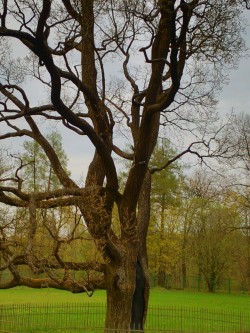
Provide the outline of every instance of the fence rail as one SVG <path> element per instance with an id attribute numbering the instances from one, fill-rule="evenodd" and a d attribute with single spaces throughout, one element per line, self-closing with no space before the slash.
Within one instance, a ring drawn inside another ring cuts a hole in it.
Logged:
<path id="1" fill-rule="evenodd" d="M 28 304 L 0 305 L 0 332 L 23 333 L 42 333 L 46 332 L 51 333 L 63 332 L 72 333 L 95 333 L 104 332 L 104 321 L 106 308 L 105 304 L 81 303 L 52 304 Z M 145 331 L 147 333 L 165 332 L 200 333 L 222 332 L 239 333 L 250 333 L 250 322 L 249 313 L 230 311 L 214 311 L 202 308 L 176 307 L 162 307 L 149 307 Z M 106 332 L 116 332 L 113 330 L 106 330 Z M 121 333 L 121 330 L 116 331 Z"/>

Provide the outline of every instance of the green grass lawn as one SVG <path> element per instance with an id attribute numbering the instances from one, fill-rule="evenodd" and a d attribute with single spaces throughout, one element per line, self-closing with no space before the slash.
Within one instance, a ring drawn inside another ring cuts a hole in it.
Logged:
<path id="1" fill-rule="evenodd" d="M 250 296 L 246 294 L 232 294 L 210 293 L 203 292 L 183 291 L 179 291 L 173 290 L 169 291 L 164 289 L 155 288 L 151 290 L 150 299 L 150 305 L 173 306 L 201 307 L 205 308 L 217 310 L 227 310 L 246 311 L 250 313 Z"/>
<path id="2" fill-rule="evenodd" d="M 57 303 L 66 302 L 64 303 L 70 302 L 74 303 L 81 302 L 92 302 L 101 303 L 105 302 L 106 291 L 101 290 L 95 291 L 92 297 L 88 297 L 85 293 L 74 294 L 68 291 L 59 290 L 50 288 L 39 289 L 35 289 L 24 287 L 15 287 L 15 288 L 4 290 L 0 290 L 0 304 L 8 304 L 31 303 Z"/>
<path id="3" fill-rule="evenodd" d="M 77 333 L 82 331 L 71 328 L 80 326 L 89 327 L 100 326 L 104 324 L 105 308 L 101 304 L 105 304 L 106 292 L 98 289 L 90 299 L 86 294 L 73 294 L 69 292 L 52 289 L 32 289 L 24 287 L 19 287 L 7 290 L 0 290 L 0 318 L 2 305 L 2 316 L 5 320 L 0 321 L 0 329 L 11 331 L 27 333 L 40 332 L 65 332 L 66 327 L 70 328 L 67 332 Z M 153 288 L 150 293 L 149 312 L 149 316 L 147 322 L 147 327 L 152 328 L 180 330 L 184 332 L 239 332 L 238 328 L 245 328 L 241 332 L 250 332 L 250 296 L 245 294 L 213 294 L 201 292 L 181 291 L 168 290 L 157 288 Z M 93 332 L 87 328 L 83 331 L 87 333 Z M 34 304 L 31 306 L 26 306 L 29 302 Z M 242 322 L 244 326 L 238 325 Z M 80 305 L 84 303 L 84 308 Z"/>
<path id="4" fill-rule="evenodd" d="M 250 296 L 246 294 L 225 294 L 217 293 L 213 294 L 209 293 L 201 292 L 181 291 L 169 290 L 158 288 L 152 288 L 150 294 L 150 298 L 149 305 L 154 306 L 177 306 L 200 307 L 211 309 L 216 309 L 244 311 L 250 312 Z M 25 287 L 16 287 L 16 288 L 5 290 L 0 290 L 0 304 L 36 303 L 58 303 L 69 302 L 76 303 L 80 302 L 105 303 L 106 297 L 106 291 L 100 290 L 95 291 L 92 297 L 88 297 L 85 293 L 81 294 L 73 294 L 67 291 L 63 291 L 54 289 L 33 289 Z"/>

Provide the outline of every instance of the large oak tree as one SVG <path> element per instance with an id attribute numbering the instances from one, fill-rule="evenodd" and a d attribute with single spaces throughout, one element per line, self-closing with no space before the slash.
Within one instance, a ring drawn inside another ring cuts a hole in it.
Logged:
<path id="1" fill-rule="evenodd" d="M 91 264 L 66 262 L 60 255 L 59 237 L 52 256 L 44 260 L 35 255 L 36 209 L 76 205 L 80 210 L 90 233 L 103 259 L 103 264 L 95 267 L 104 272 L 107 295 L 106 328 L 119 329 L 123 333 L 132 326 L 143 328 L 146 315 L 149 285 L 147 262 L 146 239 L 149 217 L 150 175 L 148 164 L 157 141 L 161 123 L 169 135 L 171 128 L 187 130 L 196 135 L 196 140 L 172 157 L 159 170 L 187 153 L 194 153 L 199 156 L 217 155 L 227 151 L 222 144 L 216 145 L 219 131 L 213 134 L 207 117 L 211 113 L 216 101 L 214 95 L 226 77 L 226 67 L 234 65 L 244 49 L 241 33 L 243 28 L 242 11 L 248 5 L 248 1 L 215 0 L 166 0 L 152 1 L 130 0 L 112 1 L 90 0 L 1 0 L 1 75 L 1 128 L 0 139 L 27 137 L 34 139 L 44 150 L 61 185 L 59 190 L 28 192 L 24 189 L 18 168 L 12 177 L 3 177 L 0 189 L 0 201 L 7 205 L 27 208 L 29 212 L 29 241 L 21 253 L 15 253 L 2 228 L 1 249 L 4 262 L 1 269 L 8 268 L 13 276 L 7 287 L 23 284 L 36 286 L 44 280 L 23 276 L 20 266 L 28 265 L 34 273 L 47 273 L 46 284 L 77 291 L 86 291 L 86 286 L 71 280 L 69 270 L 83 269 Z M 47 140 L 39 123 L 43 117 L 47 121 L 54 121 L 79 135 L 79 140 L 85 135 L 96 151 L 89 166 L 84 187 L 79 186 L 66 172 L 54 150 Z M 115 154 L 133 161 L 126 180 L 124 190 L 120 191 Z M 37 100 L 29 92 L 27 81 L 31 76 L 49 91 L 49 102 L 41 104 L 38 93 Z M 30 52 L 17 59 L 11 49 L 9 40 L 16 40 Z M 123 130 L 132 145 L 130 153 L 123 151 L 124 146 L 115 137 Z M 112 214 L 114 205 L 118 206 L 119 232 L 113 227 Z M 55 268 L 65 272 L 63 279 L 54 279 L 52 272 Z M 197 139 L 198 132 L 202 132 L 202 137 Z"/>

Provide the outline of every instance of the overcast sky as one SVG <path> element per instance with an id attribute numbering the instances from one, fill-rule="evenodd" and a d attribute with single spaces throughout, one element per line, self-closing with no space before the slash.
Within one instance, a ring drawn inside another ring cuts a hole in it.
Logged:
<path id="1" fill-rule="evenodd" d="M 220 101 L 218 106 L 218 110 L 224 114 L 225 112 L 229 112 L 232 108 L 238 113 L 242 112 L 250 114 L 250 57 L 240 60 L 239 65 L 237 69 L 231 71 L 229 77 L 230 79 L 229 84 L 224 86 L 222 92 L 220 96 Z M 250 10 L 247 12 L 248 26 L 246 29 L 246 33 L 245 38 L 247 46 L 250 50 Z"/>
<path id="2" fill-rule="evenodd" d="M 223 90 L 219 96 L 218 112 L 222 115 L 229 113 L 233 108 L 236 113 L 242 112 L 250 114 L 250 58 L 240 60 L 238 68 L 230 72 L 229 77 L 229 83 L 223 87 Z M 70 132 L 66 132 L 63 136 L 63 145 L 67 155 L 69 158 L 69 167 L 75 180 L 80 180 L 82 175 L 85 175 L 94 150 L 91 148 L 87 138 L 81 137 L 74 133 L 66 134 Z M 250 28 L 249 25 L 246 29 L 246 35 L 245 37 L 247 46 L 250 50 Z M 36 100 L 39 92 L 36 86 L 30 87 L 30 91 Z M 248 23 L 250 26 L 250 10 L 247 14 L 248 19 Z M 18 52 L 23 52 L 19 44 L 18 46 Z"/>
<path id="3" fill-rule="evenodd" d="M 243 112 L 250 115 L 250 57 L 239 60 L 238 68 L 233 70 L 229 72 L 229 83 L 224 85 L 222 91 L 219 96 L 218 111 L 222 117 L 231 112 L 233 108 L 235 113 L 239 113 Z M 76 179 L 79 179 L 82 174 L 85 174 L 87 167 L 91 157 L 91 150 L 86 148 L 86 140 L 81 141 L 76 137 L 72 137 L 72 140 L 68 140 L 64 137 L 65 148 L 68 154 L 71 156 L 69 161 L 70 167 Z M 248 11 L 247 16 L 249 25 L 246 29 L 246 33 L 245 38 L 247 46 L 250 50 L 250 11 Z M 79 154 L 79 146 L 85 154 Z M 74 146 L 74 142 L 78 142 L 77 146 Z"/>

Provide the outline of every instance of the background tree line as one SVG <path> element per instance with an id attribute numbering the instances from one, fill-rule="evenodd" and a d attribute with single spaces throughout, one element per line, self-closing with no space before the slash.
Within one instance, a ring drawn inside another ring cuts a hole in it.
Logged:
<path id="1" fill-rule="evenodd" d="M 158 144 L 150 162 L 153 173 L 152 179 L 151 214 L 147 240 L 149 264 L 149 270 L 154 285 L 165 287 L 177 286 L 182 289 L 191 287 L 190 277 L 203 279 L 209 291 L 214 292 L 220 281 L 224 278 L 234 279 L 239 289 L 250 290 L 250 226 L 249 187 L 247 182 L 238 184 L 233 186 L 229 181 L 205 167 L 190 168 L 177 162 L 167 168 L 154 173 L 154 166 L 163 164 L 175 153 L 168 140 L 162 139 Z M 72 275 L 73 279 L 77 278 L 85 284 L 87 291 L 96 288 L 105 288 L 104 279 L 102 271 L 102 260 L 95 248 L 93 240 L 77 207 L 72 206 L 39 210 L 38 227 L 34 241 L 35 250 L 32 255 L 42 257 L 45 262 L 53 255 L 68 263 L 70 269 L 71 263 L 82 261 L 82 254 L 86 262 L 94 262 L 87 271 L 79 269 Z M 35 141 L 24 141 L 23 146 L 23 152 L 15 157 L 18 176 L 26 188 L 35 192 L 39 188 L 51 189 L 56 190 L 58 186 L 58 181 L 54 174 L 49 161 Z M 26 208 L 8 209 L 1 208 L 1 237 L 14 245 L 16 257 L 29 242 L 29 213 Z M 52 132 L 46 136 L 53 147 L 67 170 L 67 157 L 62 148 L 60 135 L 56 132 Z M 0 275 L 2 288 L 9 275 L 7 267 Z M 58 269 L 55 275 L 49 274 L 55 282 L 66 273 Z M 34 266 L 27 275 L 34 276 L 40 270 L 43 277 L 42 269 Z M 11 169 L 2 163 L 1 171 L 3 175 Z M 242 119 L 249 125 L 249 117 L 245 115 Z M 121 182 L 126 174 L 124 170 L 120 174 Z M 242 132 L 243 136 L 248 136 L 248 143 L 250 137 L 248 132 Z M 242 169 L 236 179 L 242 176 Z M 114 225 L 116 218 L 116 212 L 114 212 Z M 244 162 L 249 163 L 244 156 Z M 248 171 L 245 163 L 244 168 Z"/>
<path id="2" fill-rule="evenodd" d="M 216 166 L 216 171 L 203 165 L 190 169 L 178 163 L 172 164 L 170 168 L 164 169 L 159 172 L 154 172 L 154 165 L 161 165 L 173 155 L 173 149 L 167 140 L 159 141 L 151 161 L 151 165 L 153 172 L 152 181 L 151 214 L 148 236 L 147 240 L 149 260 L 149 269 L 154 278 L 154 285 L 167 286 L 167 279 L 171 279 L 174 285 L 184 288 L 190 286 L 186 278 L 191 276 L 204 279 L 207 290 L 214 292 L 220 281 L 226 278 L 235 279 L 238 290 L 250 290 L 250 245 L 249 176 L 250 156 L 249 152 L 250 134 L 250 115 L 240 115 L 231 126 L 231 130 L 237 130 L 237 135 L 232 135 L 228 140 L 234 141 L 234 145 L 240 145 L 242 153 L 241 158 L 237 157 L 230 161 L 226 160 L 222 166 Z"/>

